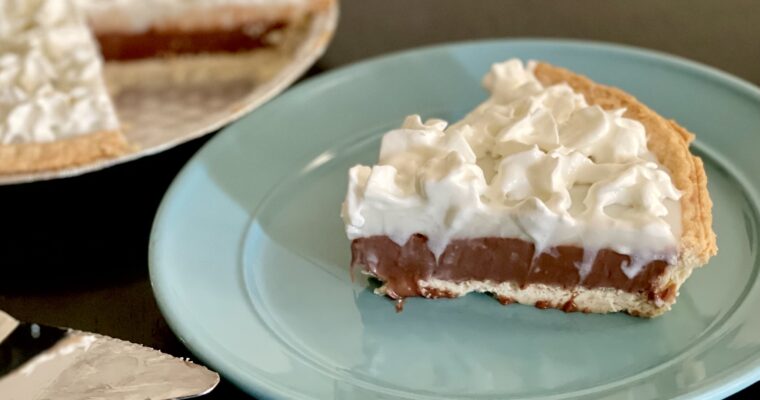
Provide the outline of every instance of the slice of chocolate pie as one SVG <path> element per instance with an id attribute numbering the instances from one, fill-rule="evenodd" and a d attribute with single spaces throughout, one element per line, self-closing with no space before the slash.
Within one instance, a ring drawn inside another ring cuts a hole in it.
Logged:
<path id="1" fill-rule="evenodd" d="M 443 120 L 422 121 L 418 115 L 408 117 L 400 128 L 384 135 L 377 166 L 354 166 L 349 173 L 348 191 L 342 214 L 351 243 L 353 266 L 383 282 L 377 292 L 398 300 L 409 296 L 456 297 L 473 291 L 491 293 L 504 304 L 515 302 L 547 308 L 600 313 L 623 311 L 636 316 L 657 316 L 670 309 L 681 286 L 695 268 L 704 264 L 718 251 L 711 225 L 711 205 L 702 161 L 688 151 L 693 135 L 672 121 L 666 120 L 623 91 L 598 84 L 564 69 L 542 63 L 523 64 L 517 59 L 494 65 L 483 81 L 492 96 L 460 121 L 450 126 Z"/>

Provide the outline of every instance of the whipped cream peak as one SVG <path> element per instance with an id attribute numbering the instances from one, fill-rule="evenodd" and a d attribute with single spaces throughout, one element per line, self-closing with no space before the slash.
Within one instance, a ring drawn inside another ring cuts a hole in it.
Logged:
<path id="1" fill-rule="evenodd" d="M 400 127 L 385 134 L 382 141 L 378 166 L 356 166 L 349 171 L 349 187 L 342 213 L 349 239 L 385 234 L 402 246 L 413 234 L 424 234 L 432 251 L 439 257 L 451 240 L 481 237 L 510 237 L 532 241 L 540 251 L 559 245 L 573 245 L 594 249 L 610 248 L 623 254 L 668 254 L 676 249 L 680 235 L 680 194 L 667 173 L 647 148 L 646 130 L 642 124 L 624 116 L 625 110 L 606 110 L 590 104 L 567 84 L 544 86 L 535 77 L 532 62 L 525 66 L 519 59 L 493 65 L 482 84 L 492 95 L 461 120 L 451 125 L 440 119 L 423 120 L 419 115 L 408 116 Z"/>
<path id="2" fill-rule="evenodd" d="M 494 64 L 489 72 L 484 77 L 482 81 L 483 87 L 490 92 L 493 98 L 499 102 L 504 103 L 511 101 L 522 96 L 527 92 L 537 93 L 541 91 L 542 87 L 541 83 L 537 80 L 532 72 L 536 63 L 528 62 L 527 69 L 519 59 L 512 59 L 502 63 Z"/>

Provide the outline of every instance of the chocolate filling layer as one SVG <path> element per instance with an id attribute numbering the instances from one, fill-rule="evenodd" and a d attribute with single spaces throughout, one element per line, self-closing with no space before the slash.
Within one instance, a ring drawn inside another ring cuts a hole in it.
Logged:
<path id="1" fill-rule="evenodd" d="M 670 295 L 656 293 L 656 281 L 666 270 L 668 262 L 660 260 L 650 261 L 631 279 L 620 268 L 631 263 L 630 257 L 605 249 L 598 251 L 590 266 L 590 270 L 582 281 L 579 268 L 584 263 L 584 249 L 573 246 L 557 246 L 534 258 L 535 246 L 531 243 L 519 239 L 501 238 L 481 238 L 451 241 L 438 261 L 428 247 L 426 237 L 418 234 L 411 237 L 404 246 L 400 246 L 386 236 L 376 236 L 352 240 L 352 266 L 357 266 L 386 283 L 389 296 L 396 298 L 424 295 L 417 281 L 434 278 L 454 282 L 461 282 L 470 280 L 491 281 L 496 283 L 513 282 L 521 286 L 538 283 L 570 289 L 579 286 L 590 288 L 614 288 L 633 293 L 645 293 L 651 299 Z M 426 291 L 427 297 L 449 297 L 444 293 L 437 294 Z"/>
<path id="2" fill-rule="evenodd" d="M 141 33 L 99 33 L 95 36 L 100 45 L 102 56 L 107 60 L 131 60 L 169 55 L 223 52 L 232 53 L 246 51 L 269 46 L 266 36 L 275 31 L 283 30 L 285 23 L 271 23 L 251 24 L 234 29 L 226 30 L 200 31 L 152 30 Z"/>

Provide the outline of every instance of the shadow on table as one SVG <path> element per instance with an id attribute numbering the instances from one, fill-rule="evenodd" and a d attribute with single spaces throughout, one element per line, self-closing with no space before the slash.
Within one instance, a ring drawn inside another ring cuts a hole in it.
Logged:
<path id="1" fill-rule="evenodd" d="M 10 186 L 0 187 L 4 217 L 0 231 L 1 266 L 0 294 L 70 291 L 103 287 L 143 279 L 147 276 L 147 248 L 153 217 L 165 190 L 182 165 L 206 141 L 201 139 L 180 147 L 170 152 L 78 177 Z"/>

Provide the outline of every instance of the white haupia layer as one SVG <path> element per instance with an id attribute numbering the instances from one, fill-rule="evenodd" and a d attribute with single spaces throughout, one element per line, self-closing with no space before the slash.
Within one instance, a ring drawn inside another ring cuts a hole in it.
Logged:
<path id="1" fill-rule="evenodd" d="M 492 95 L 462 120 L 450 126 L 445 121 L 434 119 L 423 122 L 418 115 L 408 116 L 401 128 L 384 134 L 378 165 L 350 168 L 348 189 L 342 212 L 348 237 L 353 239 L 378 235 L 388 236 L 401 246 L 415 233 L 427 235 L 429 248 L 439 257 L 451 240 L 484 237 L 519 238 L 536 244 L 537 254 L 558 245 L 572 245 L 596 250 L 606 248 L 634 257 L 624 269 L 629 276 L 634 276 L 646 262 L 656 259 L 674 260 L 681 229 L 679 193 L 667 173 L 648 150 L 645 128 L 637 121 L 623 117 L 624 110 L 606 111 L 597 106 L 589 106 L 584 97 L 565 84 L 544 87 L 533 74 L 533 64 L 513 59 L 493 66 L 482 82 Z M 589 262 L 580 267 L 582 275 L 596 256 L 593 251 L 588 253 Z"/>
<path id="2" fill-rule="evenodd" d="M 102 65 L 98 49 L 83 19 L 68 0 L 1 0 L 0 5 L 0 144 L 9 144 L 35 142 L 46 142 L 76 135 L 116 129 L 119 124 L 101 75 Z"/>

